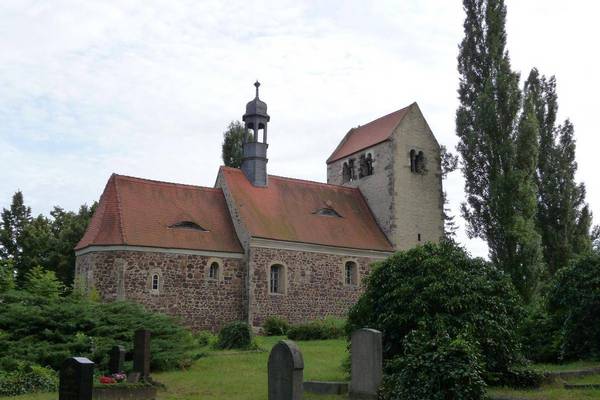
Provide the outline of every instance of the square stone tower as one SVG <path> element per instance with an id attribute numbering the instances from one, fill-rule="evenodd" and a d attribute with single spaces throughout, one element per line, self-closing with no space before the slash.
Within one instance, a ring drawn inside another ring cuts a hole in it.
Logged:
<path id="1" fill-rule="evenodd" d="M 407 107 L 350 130 L 346 135 L 327 161 L 327 179 L 330 184 L 358 187 L 364 196 L 378 223 L 395 250 L 404 250 L 429 241 L 437 243 L 443 235 L 443 206 L 440 147 L 417 104 L 414 103 Z"/>

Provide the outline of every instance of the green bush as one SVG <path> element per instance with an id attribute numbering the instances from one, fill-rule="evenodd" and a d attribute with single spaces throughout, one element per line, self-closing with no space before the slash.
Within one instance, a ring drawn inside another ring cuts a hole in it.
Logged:
<path id="1" fill-rule="evenodd" d="M 108 361 L 108 352 L 113 345 L 119 344 L 125 346 L 129 352 L 133 347 L 133 337 L 135 330 L 142 328 L 149 329 L 152 333 L 151 348 L 152 354 L 150 367 L 154 370 L 164 370 L 187 366 L 191 361 L 194 344 L 191 333 L 180 325 L 172 318 L 162 314 L 146 311 L 142 306 L 127 302 L 95 303 L 75 294 L 63 297 L 45 296 L 30 293 L 24 290 L 10 290 L 0 295 L 0 365 L 10 363 L 10 359 L 48 366 L 58 371 L 65 358 L 77 355 L 87 357 L 96 362 L 100 370 L 105 369 Z"/>
<path id="2" fill-rule="evenodd" d="M 245 322 L 237 321 L 239 322 L 232 322 L 221 329 L 218 336 L 217 348 L 222 349 L 248 349 L 253 347 L 253 337 L 251 327 Z"/>
<path id="3" fill-rule="evenodd" d="M 448 336 L 444 335 L 432 338 L 428 332 L 420 331 L 413 331 L 405 338 L 404 355 L 393 358 L 386 366 L 386 373 L 381 389 L 381 397 L 386 400 L 435 400 L 439 399 L 450 400 L 479 400 L 485 397 L 485 384 L 482 378 L 482 364 L 477 346 L 473 345 L 470 341 L 463 338 L 452 339 Z"/>
<path id="4" fill-rule="evenodd" d="M 287 321 L 279 317 L 271 316 L 266 319 L 263 325 L 263 331 L 266 336 L 279 336 L 286 335 L 289 328 L 289 325 Z"/>
<path id="5" fill-rule="evenodd" d="M 551 316 L 547 311 L 545 304 L 534 304 L 528 308 L 526 316 L 519 330 L 519 334 L 522 339 L 523 349 L 523 353 L 527 359 L 536 362 L 548 363 L 555 362 L 559 360 L 561 340 L 559 327 Z"/>
<path id="6" fill-rule="evenodd" d="M 520 339 L 515 331 L 523 315 L 520 300 L 508 277 L 485 260 L 471 258 L 464 250 L 454 243 L 445 242 L 438 244 L 428 244 L 395 254 L 377 265 L 366 280 L 366 291 L 350 311 L 347 329 L 348 336 L 356 329 L 366 327 L 377 329 L 383 333 L 383 343 L 384 359 L 391 360 L 403 354 L 407 334 L 417 329 L 446 332 L 453 338 L 460 337 L 470 338 L 479 348 L 483 365 L 483 376 L 487 383 L 496 384 L 504 383 L 504 374 L 508 378 L 510 372 L 524 366 L 525 360 L 520 351 Z"/>
<path id="7" fill-rule="evenodd" d="M 344 336 L 345 321 L 329 317 L 322 320 L 318 320 L 303 324 L 295 325 L 290 327 L 287 333 L 288 338 L 292 340 L 314 340 L 335 339 Z"/>
<path id="8" fill-rule="evenodd" d="M 562 360 L 571 360 L 585 358 L 600 358 L 600 254 L 590 254 L 577 260 L 571 265 L 558 271 L 550 287 L 548 298 L 548 307 L 553 323 L 559 328 L 560 352 L 558 357 Z"/>
<path id="9" fill-rule="evenodd" d="M 41 392 L 49 392 L 56 391 L 58 387 L 58 377 L 56 372 L 51 369 L 42 367 L 38 365 L 32 364 L 19 363 L 14 370 L 6 371 L 0 371 L 0 396 L 15 396 L 28 393 Z"/>
<path id="10" fill-rule="evenodd" d="M 216 344 L 218 339 L 216 335 L 209 331 L 198 331 L 194 336 L 194 338 L 198 347 L 208 347 L 212 346 Z"/>

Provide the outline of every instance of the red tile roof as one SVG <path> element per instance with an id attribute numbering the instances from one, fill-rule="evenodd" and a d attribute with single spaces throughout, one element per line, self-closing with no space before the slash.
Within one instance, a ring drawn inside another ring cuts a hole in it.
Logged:
<path id="1" fill-rule="evenodd" d="M 269 175 L 267 187 L 255 187 L 247 179 L 240 169 L 221 167 L 221 173 L 237 207 L 242 221 L 251 236 L 286 241 L 309 243 L 332 246 L 385 251 L 394 251 L 376 222 L 364 198 L 358 189 Z M 341 217 L 319 215 L 314 212 L 323 208 L 333 208 Z"/>
<path id="2" fill-rule="evenodd" d="M 242 248 L 236 236 L 222 190 L 195 186 L 147 180 L 113 174 L 110 178 L 102 195 L 97 209 L 84 236 L 76 247 L 77 250 L 94 245 L 125 245 L 243 253 Z M 185 221 L 193 222 L 208 231 L 202 231 L 186 228 L 172 228 L 168 226 Z"/>
<path id="3" fill-rule="evenodd" d="M 396 127 L 408 112 L 411 106 L 409 106 L 379 118 L 359 127 L 351 129 L 342 140 L 338 146 L 327 160 L 327 164 L 333 162 L 357 152 L 382 142 L 388 140 Z"/>

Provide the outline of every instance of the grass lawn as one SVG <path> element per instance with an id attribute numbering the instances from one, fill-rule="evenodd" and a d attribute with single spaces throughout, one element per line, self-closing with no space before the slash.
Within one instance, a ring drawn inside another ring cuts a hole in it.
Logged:
<path id="1" fill-rule="evenodd" d="M 259 352 L 242 352 L 212 351 L 208 356 L 197 360 L 189 370 L 153 374 L 153 378 L 166 385 L 167 389 L 159 391 L 158 400 L 197 400 L 258 400 L 267 398 L 267 362 L 270 350 L 280 338 L 274 337 L 257 337 L 259 345 L 267 351 Z M 304 380 L 346 380 L 340 365 L 347 354 L 345 340 L 325 340 L 323 341 L 301 341 L 297 342 L 302 352 L 305 366 L 304 373 Z M 13 397 L 0 397 L 3 400 L 56 400 L 57 393 L 42 394 Z M 305 393 L 304 399 L 340 400 L 345 396 L 319 396 Z"/>

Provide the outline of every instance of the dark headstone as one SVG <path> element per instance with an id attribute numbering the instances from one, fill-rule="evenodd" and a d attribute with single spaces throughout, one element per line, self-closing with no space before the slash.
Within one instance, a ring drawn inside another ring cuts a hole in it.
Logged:
<path id="1" fill-rule="evenodd" d="M 94 363 L 87 358 L 73 357 L 65 360 L 61 367 L 59 378 L 59 400 L 91 400 L 92 398 Z"/>
<path id="2" fill-rule="evenodd" d="M 109 354 L 109 359 L 108 368 L 110 374 L 114 374 L 119 373 L 124 371 L 125 354 L 126 354 L 125 348 L 122 346 L 113 346 Z"/>
<path id="3" fill-rule="evenodd" d="M 271 351 L 268 362 L 268 400 L 301 400 L 303 393 L 303 359 L 300 350 L 293 341 L 286 340 L 282 340 L 275 345 Z"/>
<path id="4" fill-rule="evenodd" d="M 351 341 L 351 371 L 350 398 L 355 399 L 376 399 L 379 386 L 381 382 L 383 373 L 382 336 L 381 332 L 373 329 L 359 329 L 352 334 Z"/>
<path id="5" fill-rule="evenodd" d="M 133 371 L 140 373 L 140 379 L 145 380 L 149 380 L 150 370 L 150 331 L 146 330 L 138 330 L 135 332 L 134 347 Z"/>

